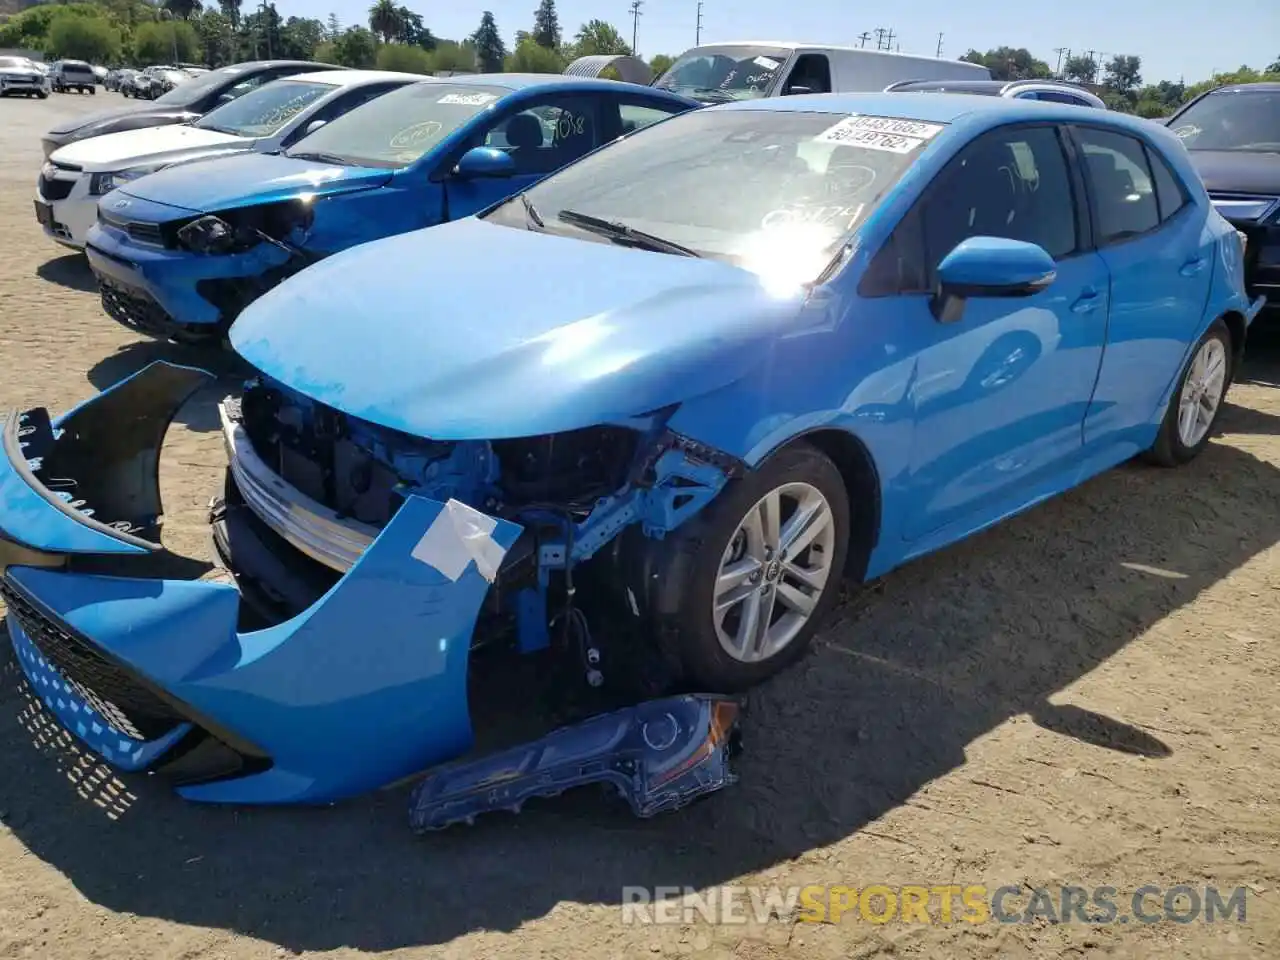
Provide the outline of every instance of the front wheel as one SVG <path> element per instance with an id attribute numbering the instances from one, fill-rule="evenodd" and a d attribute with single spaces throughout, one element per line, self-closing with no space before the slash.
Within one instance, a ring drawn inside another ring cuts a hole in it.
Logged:
<path id="1" fill-rule="evenodd" d="M 1208 444 L 1232 379 L 1233 369 L 1231 336 L 1224 322 L 1218 319 L 1206 332 L 1197 344 L 1172 395 L 1156 442 L 1146 454 L 1146 459 L 1160 466 L 1176 466 L 1193 460 Z"/>
<path id="2" fill-rule="evenodd" d="M 663 542 L 670 561 L 663 564 L 664 589 L 680 594 L 662 632 L 682 663 L 686 677 L 704 690 L 734 692 L 762 682 L 802 656 L 820 622 L 837 597 L 848 548 L 850 509 L 846 487 L 838 469 L 826 455 L 808 444 L 799 443 L 779 451 L 757 469 L 730 484 L 715 501 Z"/>

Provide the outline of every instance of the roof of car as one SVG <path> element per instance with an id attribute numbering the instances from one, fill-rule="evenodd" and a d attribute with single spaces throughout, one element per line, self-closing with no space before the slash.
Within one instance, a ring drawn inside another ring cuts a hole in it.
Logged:
<path id="1" fill-rule="evenodd" d="M 607 90 L 615 90 L 620 86 L 636 88 L 637 84 L 627 84 L 617 81 L 595 77 L 583 77 L 559 74 L 513 73 L 490 73 L 488 74 L 462 74 L 439 79 L 452 84 L 481 85 L 506 88 L 512 91 L 517 91 L 535 87 L 567 88 Z M 640 87 L 640 89 L 651 90 L 656 88 Z M 666 91 L 656 91 L 660 95 Z"/>
<path id="2" fill-rule="evenodd" d="M 1280 91 L 1280 82 L 1274 81 L 1259 81 L 1250 83 L 1232 84 L 1211 90 L 1209 93 L 1233 92 L 1271 92 Z"/>
<path id="3" fill-rule="evenodd" d="M 291 75 L 282 79 L 293 81 L 315 82 L 337 86 L 346 86 L 365 83 L 394 80 L 427 81 L 433 79 L 426 76 L 404 72 L 373 70 L 354 70 L 324 71 Z"/>

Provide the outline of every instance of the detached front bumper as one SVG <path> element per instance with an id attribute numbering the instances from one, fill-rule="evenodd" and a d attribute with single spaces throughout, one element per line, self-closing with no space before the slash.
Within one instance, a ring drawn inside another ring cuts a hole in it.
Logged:
<path id="1" fill-rule="evenodd" d="M 241 597 L 229 584 L 115 575 L 137 560 L 159 550 L 158 448 L 170 419 L 184 400 L 209 377 L 205 372 L 156 363 L 50 424 L 42 410 L 11 416 L 5 426 L 6 450 L 0 465 L 0 579 L 10 636 L 31 687 L 50 711 L 87 746 L 123 770 L 153 770 L 174 776 L 180 794 L 194 800 L 237 803 L 328 802 L 374 789 L 463 754 L 472 744 L 466 689 L 468 655 L 475 621 L 490 584 L 471 557 L 500 558 L 517 541 L 521 526 L 475 513 L 462 505 L 410 497 L 348 572 L 321 598 L 294 618 L 261 631 L 238 632 Z M 73 485 L 56 490 L 56 476 Z"/>
<path id="2" fill-rule="evenodd" d="M 165 246 L 162 239 L 144 243 L 129 233 L 135 226 L 160 233 L 159 223 L 178 218 L 185 212 L 175 208 L 149 209 L 162 206 L 131 198 L 126 208 L 109 213 L 112 222 L 98 222 L 88 229 L 85 252 L 102 289 L 104 309 L 113 319 L 137 331 L 168 339 L 188 340 L 220 336 L 234 319 L 224 304 L 216 303 L 205 295 L 222 280 L 252 280 L 286 264 L 290 255 L 266 242 L 244 253 L 223 255 L 201 254 Z M 125 220 L 129 217 L 150 216 L 148 221 Z"/>

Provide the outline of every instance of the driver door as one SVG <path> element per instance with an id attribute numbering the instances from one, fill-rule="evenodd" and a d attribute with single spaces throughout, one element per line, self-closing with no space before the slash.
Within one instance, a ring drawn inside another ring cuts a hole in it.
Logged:
<path id="1" fill-rule="evenodd" d="M 454 220 L 470 216 L 531 186 L 539 180 L 592 151 L 603 142 L 599 97 L 579 95 L 552 95 L 521 103 L 516 110 L 501 114 L 467 143 L 461 152 L 480 146 L 496 148 L 507 153 L 515 161 L 516 173 L 510 177 L 466 179 L 451 176 L 445 180 L 447 219 Z"/>

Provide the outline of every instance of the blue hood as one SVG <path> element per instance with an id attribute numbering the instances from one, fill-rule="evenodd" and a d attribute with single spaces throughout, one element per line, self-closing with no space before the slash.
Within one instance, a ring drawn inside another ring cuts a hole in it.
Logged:
<path id="1" fill-rule="evenodd" d="M 392 170 L 326 164 L 274 155 L 250 153 L 188 165 L 179 165 L 158 171 L 120 189 L 132 196 L 200 212 L 211 212 L 285 200 L 305 194 L 319 196 L 380 186 L 391 180 Z"/>
<path id="2" fill-rule="evenodd" d="M 800 299 L 767 294 L 754 274 L 722 262 L 655 253 L 495 225 L 470 219 L 361 245 L 323 260 L 273 289 L 242 312 L 229 334 L 234 348 L 260 371 L 305 395 L 355 417 L 418 436 L 444 440 L 497 439 L 557 432 L 633 416 L 724 386 L 769 359 L 768 343 L 798 323 Z"/>

